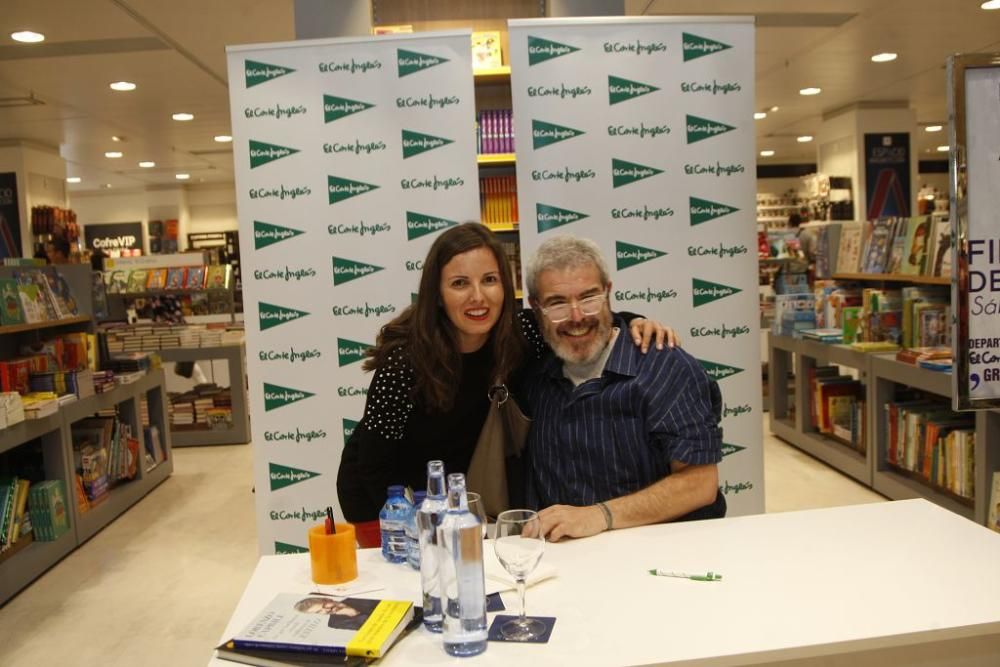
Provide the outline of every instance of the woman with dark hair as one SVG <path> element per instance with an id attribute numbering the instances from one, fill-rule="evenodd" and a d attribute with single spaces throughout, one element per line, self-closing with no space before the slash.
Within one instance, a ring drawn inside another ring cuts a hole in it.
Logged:
<path id="1" fill-rule="evenodd" d="M 366 399 L 364 415 L 344 447 L 337 482 L 338 497 L 346 519 L 355 524 L 361 546 L 378 546 L 378 515 L 390 483 L 422 488 L 426 482 L 426 461 L 442 459 L 448 472 L 466 472 L 490 406 L 487 391 L 498 382 L 510 384 L 520 365 L 539 357 L 545 346 L 531 311 L 518 308 L 510 268 L 493 233 L 479 223 L 465 223 L 442 233 L 431 246 L 424 264 L 417 301 L 383 328 L 363 367 L 375 371 Z M 640 329 L 646 345 L 654 331 L 659 342 L 665 334 L 673 345 L 673 333 L 632 315 L 630 327 L 638 345 Z"/>

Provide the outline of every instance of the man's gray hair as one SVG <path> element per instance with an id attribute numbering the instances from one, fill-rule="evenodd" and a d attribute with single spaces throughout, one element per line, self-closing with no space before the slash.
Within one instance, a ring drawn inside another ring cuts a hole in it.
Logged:
<path id="1" fill-rule="evenodd" d="M 567 235 L 559 235 L 546 240 L 532 256 L 528 264 L 526 279 L 529 297 L 537 298 L 538 278 L 541 273 L 548 270 L 562 270 L 594 265 L 598 270 L 602 286 L 607 284 L 610 280 L 608 268 L 598 245 L 593 240 Z"/>

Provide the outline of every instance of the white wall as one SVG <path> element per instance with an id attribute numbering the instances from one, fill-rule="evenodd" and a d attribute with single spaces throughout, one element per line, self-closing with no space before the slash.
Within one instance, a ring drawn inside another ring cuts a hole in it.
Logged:
<path id="1" fill-rule="evenodd" d="M 188 232 L 193 233 L 228 231 L 237 230 L 238 224 L 236 206 L 235 191 L 232 183 L 223 185 L 199 186 L 188 190 L 189 226 Z"/>

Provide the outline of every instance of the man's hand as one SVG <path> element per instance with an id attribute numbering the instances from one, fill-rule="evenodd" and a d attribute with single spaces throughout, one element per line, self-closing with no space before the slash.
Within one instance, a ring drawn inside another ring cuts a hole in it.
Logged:
<path id="1" fill-rule="evenodd" d="M 630 333 L 635 344 L 640 346 L 643 353 L 647 353 L 651 340 L 656 339 L 656 349 L 662 350 L 665 341 L 670 348 L 681 346 L 681 342 L 679 336 L 671 327 L 663 325 L 657 321 L 644 318 L 634 318 L 629 324 Z"/>
<path id="2" fill-rule="evenodd" d="M 546 540 L 550 542 L 558 541 L 564 537 L 578 538 L 591 536 L 604 531 L 608 525 L 601 509 L 595 505 L 591 506 L 581 507 L 562 505 L 554 505 L 539 511 L 541 531 Z"/>

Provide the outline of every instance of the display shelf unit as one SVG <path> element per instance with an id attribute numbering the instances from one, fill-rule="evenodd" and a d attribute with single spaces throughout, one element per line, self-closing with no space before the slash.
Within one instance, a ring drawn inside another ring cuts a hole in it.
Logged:
<path id="1" fill-rule="evenodd" d="M 53 542 L 35 541 L 0 563 L 0 604 L 2 604 L 137 502 L 171 474 L 173 469 L 169 425 L 164 421 L 166 396 L 163 370 L 154 370 L 135 383 L 117 386 L 107 392 L 64 405 L 56 414 L 41 419 L 24 421 L 0 431 L 0 455 L 37 438 L 41 443 L 46 479 L 58 479 L 64 483 L 70 530 Z M 104 502 L 81 514 L 76 506 L 72 438 L 72 423 L 112 406 L 118 406 L 121 418 L 132 425 L 140 440 L 140 457 L 136 478 L 113 488 Z M 150 471 L 145 470 L 139 410 L 139 398 L 144 394 L 149 402 L 151 423 L 159 428 L 161 441 L 167 458 Z"/>
<path id="2" fill-rule="evenodd" d="M 836 273 L 831 277 L 835 280 L 875 282 L 899 282 L 915 284 L 936 285 L 951 285 L 951 277 L 945 276 L 933 276 L 890 274 L 852 273 Z"/>
<path id="3" fill-rule="evenodd" d="M 206 315 L 228 315 L 231 321 L 235 321 L 236 308 L 237 302 L 234 283 L 232 279 L 229 286 L 225 288 L 168 289 L 137 292 L 106 293 L 109 304 L 109 320 L 125 320 L 124 314 L 126 310 L 126 303 L 131 300 L 170 296 L 179 298 L 196 294 L 216 295 L 221 294 L 226 295 L 227 311 L 223 313 L 202 313 Z"/>
<path id="4" fill-rule="evenodd" d="M 245 344 L 236 345 L 198 348 L 167 348 L 158 351 L 163 361 L 172 362 L 183 362 L 222 359 L 227 362 L 232 404 L 233 426 L 227 429 L 184 430 L 172 431 L 172 446 L 179 447 L 205 445 L 244 444 L 250 442 L 250 429 L 247 390 Z"/>
<path id="5" fill-rule="evenodd" d="M 496 153 L 494 154 L 479 154 L 477 157 L 477 163 L 481 166 L 512 166 L 516 164 L 516 158 L 514 153 Z"/>
<path id="6" fill-rule="evenodd" d="M 0 335 L 14 334 L 29 331 L 33 331 L 69 325 L 91 322 L 90 316 L 75 316 L 56 320 L 50 320 L 34 323 L 27 323 L 15 325 L 0 326 Z"/>

